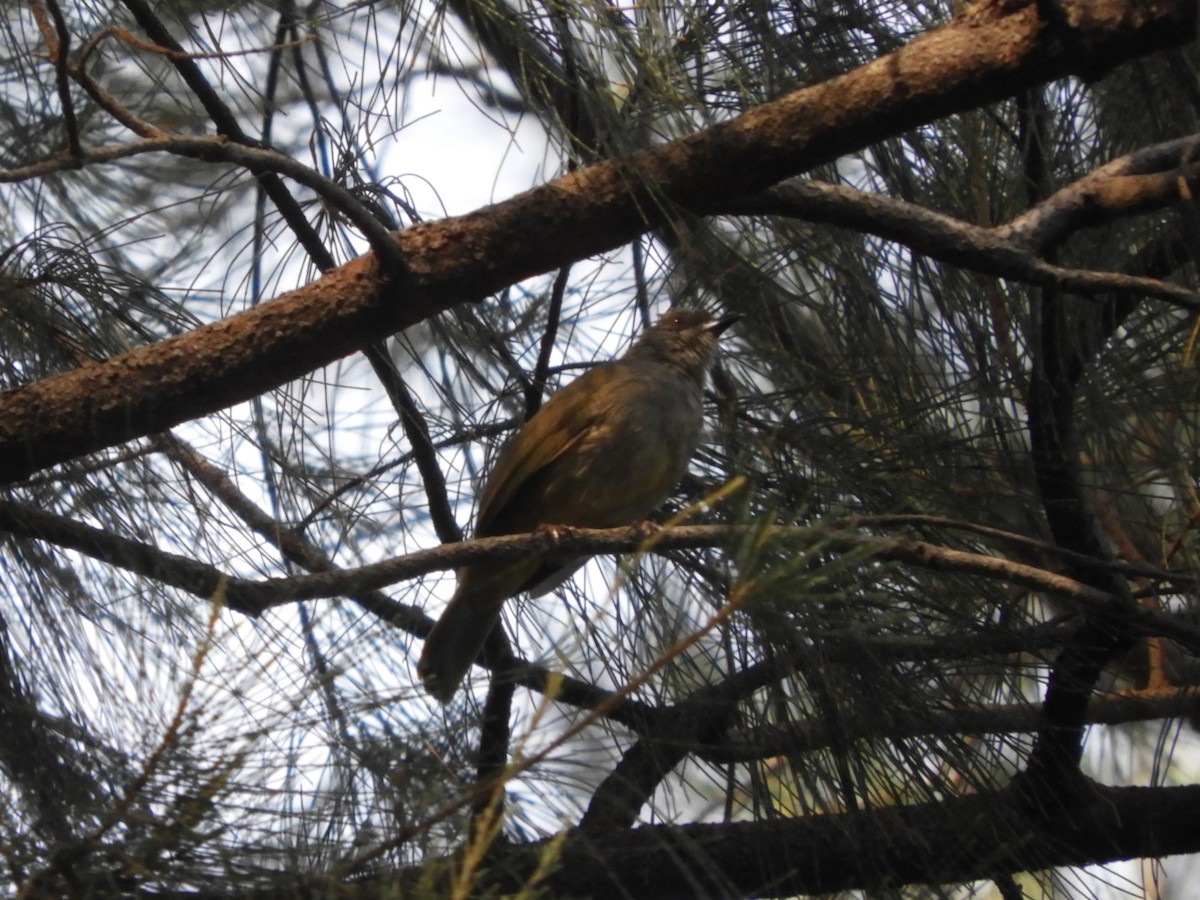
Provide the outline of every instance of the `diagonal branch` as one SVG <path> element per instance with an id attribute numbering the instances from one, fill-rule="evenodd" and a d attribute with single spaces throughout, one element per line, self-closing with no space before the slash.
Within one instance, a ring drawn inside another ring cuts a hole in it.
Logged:
<path id="1" fill-rule="evenodd" d="M 772 660 L 753 665 L 717 684 L 701 688 L 682 702 L 661 710 L 655 724 L 629 749 L 596 790 L 578 826 L 582 833 L 597 833 L 610 829 L 632 827 L 641 809 L 665 777 L 688 755 L 718 743 L 732 722 L 738 703 L 763 686 L 779 679 L 785 674 L 784 667 Z"/>
<path id="2" fill-rule="evenodd" d="M 395 237 L 411 275 L 402 289 L 387 283 L 373 254 L 365 255 L 305 286 L 251 310 L 169 340 L 0 395 L 0 481 L 11 482 L 47 466 L 166 428 L 253 397 L 458 303 L 480 299 L 506 285 L 624 243 L 662 224 L 674 207 L 712 215 L 737 199 L 884 138 L 957 111 L 975 108 L 1052 79 L 1079 72 L 1091 74 L 1137 55 L 1187 42 L 1194 33 L 1196 10 L 1191 0 L 1163 0 L 1159 4 L 1113 3 L 1096 8 L 1079 31 L 1040 20 L 1037 6 L 986 2 L 891 54 L 844 75 L 798 91 L 737 118 L 625 160 L 607 161 L 572 172 L 545 186 L 462 217 L 414 227 Z"/>
<path id="3" fill-rule="evenodd" d="M 1007 225 L 987 229 L 903 200 L 820 182 L 793 180 L 731 204 L 731 212 L 793 216 L 853 228 L 898 242 L 931 258 L 986 274 L 1092 297 L 1117 294 L 1155 297 L 1187 309 L 1200 309 L 1200 294 L 1184 286 L 1152 277 L 1063 267 L 1040 258 L 1039 253 L 1075 229 L 1093 227 L 1128 215 L 1191 202 L 1192 194 L 1200 192 L 1200 167 L 1189 161 L 1200 142 L 1198 135 L 1142 150 L 1113 161 L 1062 190 Z M 1164 154 L 1172 154 L 1176 164 L 1162 172 L 1142 173 L 1147 161 L 1162 162 Z"/>

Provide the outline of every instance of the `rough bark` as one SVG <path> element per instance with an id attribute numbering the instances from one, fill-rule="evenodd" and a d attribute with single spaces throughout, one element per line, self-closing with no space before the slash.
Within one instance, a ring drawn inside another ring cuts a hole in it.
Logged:
<path id="1" fill-rule="evenodd" d="M 1067 74 L 1092 76 L 1136 55 L 1188 42 L 1195 34 L 1195 4 L 1186 0 L 1066 5 L 1052 21 L 1034 4 L 987 2 L 891 54 L 837 78 L 792 93 L 738 118 L 629 159 L 601 162 L 469 215 L 414 227 L 396 235 L 408 271 L 386 278 L 370 253 L 272 301 L 194 331 L 0 395 L 0 481 L 10 483 L 51 465 L 169 427 L 249 399 L 459 303 L 477 301 L 503 287 L 571 261 L 611 249 L 664 222 L 674 208 L 714 215 L 746 196 L 858 148 L 957 111 L 975 108 Z M 205 147 L 167 140 L 161 148 L 203 158 Z M 223 160 L 220 142 L 213 141 L 207 155 Z"/>

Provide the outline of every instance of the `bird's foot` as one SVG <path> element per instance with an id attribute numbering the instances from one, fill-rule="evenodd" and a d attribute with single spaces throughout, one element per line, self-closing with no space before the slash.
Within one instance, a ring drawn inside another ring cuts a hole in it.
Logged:
<path id="1" fill-rule="evenodd" d="M 540 524 L 534 528 L 532 533 L 546 538 L 553 542 L 558 542 L 574 534 L 578 530 L 570 526 L 558 524 Z"/>
<path id="2" fill-rule="evenodd" d="M 632 524 L 630 529 L 633 535 L 642 540 L 648 540 L 660 534 L 664 529 L 659 523 L 649 520 L 642 520 Z"/>

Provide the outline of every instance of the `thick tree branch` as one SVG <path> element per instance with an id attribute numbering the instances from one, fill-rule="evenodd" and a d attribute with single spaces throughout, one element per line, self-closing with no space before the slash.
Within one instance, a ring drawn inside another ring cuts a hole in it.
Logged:
<path id="1" fill-rule="evenodd" d="M 389 273 L 397 277 L 404 272 L 404 262 L 392 236 L 396 225 L 378 208 L 368 207 L 361 199 L 338 183 L 277 153 L 255 153 L 270 160 L 270 166 L 247 166 L 253 172 L 263 193 L 271 199 L 318 269 L 332 269 L 336 262 L 277 173 L 278 168 L 298 169 L 307 184 L 360 229 Z M 444 541 L 461 540 L 461 532 L 451 513 L 444 477 L 436 461 L 426 423 L 382 341 L 365 346 L 364 353 L 396 409 L 426 487 L 430 514 L 439 537 Z M 165 47 L 178 73 L 201 102 L 221 135 L 253 152 L 261 148 L 243 132 L 235 114 L 201 72 L 194 59 L 187 55 L 145 0 L 125 0 L 138 21 L 159 46 Z M 275 78 L 270 79 L 263 132 L 264 140 L 269 139 L 274 107 Z M 285 10 L 281 17 L 278 45 L 286 29 L 293 24 L 293 13 Z M 273 73 L 279 60 L 278 48 L 272 59 Z M 303 76 L 302 65 L 297 70 Z"/>
<path id="2" fill-rule="evenodd" d="M 560 847 L 552 848 L 558 865 L 539 887 L 551 896 L 649 898 L 664 900 L 702 896 L 781 897 L 918 884 L 958 883 L 994 877 L 999 873 L 1102 863 L 1141 857 L 1161 857 L 1200 850 L 1200 834 L 1193 825 L 1200 812 L 1200 787 L 1115 788 L 1083 782 L 1067 802 L 1036 808 L 1026 803 L 1023 791 L 1013 789 L 913 806 L 751 823 L 645 826 L 596 834 L 571 829 Z M 499 858 L 477 886 L 479 891 L 519 892 L 549 849 L 546 841 L 516 847 Z M 398 875 L 400 884 L 428 876 L 428 868 Z"/>
<path id="3" fill-rule="evenodd" d="M 1077 554 L 1105 562 L 1113 557 L 1083 484 L 1076 414 L 1078 382 L 1106 335 L 1097 335 L 1087 310 L 1080 310 L 1049 289 L 1039 299 L 1039 320 L 1029 389 L 1028 422 L 1033 467 L 1046 519 L 1056 544 Z M 1047 788 L 1057 789 L 1077 774 L 1082 754 L 1087 703 L 1105 666 L 1134 643 L 1130 625 L 1138 609 L 1126 579 L 1109 569 L 1067 564 L 1077 578 L 1114 597 L 1112 605 L 1088 609 L 1082 627 L 1055 660 L 1048 680 L 1043 708 L 1043 722 L 1029 760 L 1029 769 Z"/>
<path id="4" fill-rule="evenodd" d="M 1111 787 L 1083 782 L 1068 803 L 1041 808 L 1030 807 L 1019 787 L 920 805 L 758 822 L 646 826 L 591 835 L 575 828 L 548 840 L 512 845 L 493 856 L 472 886 L 472 895 L 522 894 L 535 872 L 541 875 L 537 890 L 554 897 L 619 897 L 625 900 L 691 900 L 696 897 L 785 897 L 853 890 L 892 889 L 905 884 L 960 884 L 1024 871 L 1108 863 L 1135 858 L 1159 858 L 1200 850 L 1200 834 L 1193 824 L 1200 815 L 1200 787 Z M 374 898 L 391 892 L 402 896 L 430 894 L 432 859 L 419 866 L 333 885 L 328 875 L 277 878 L 253 893 L 262 900 L 328 895 L 332 891 L 342 898 Z M 227 889 L 145 891 L 147 896 L 185 900 L 228 897 Z M 442 878 L 454 869 L 455 860 L 446 858 Z"/>
<path id="5" fill-rule="evenodd" d="M 410 275 L 402 289 L 387 283 L 370 253 L 287 295 L 193 332 L 0 395 L 0 481 L 11 482 L 55 463 L 157 431 L 251 398 L 460 302 L 479 299 L 508 284 L 619 245 L 661 224 L 675 206 L 702 214 L 718 213 L 732 201 L 888 136 L 957 111 L 977 107 L 1072 72 L 1093 75 L 1139 54 L 1184 43 L 1194 35 L 1196 9 L 1189 0 L 1162 0 L 1150 3 L 1112 3 L 1094 8 L 1078 31 L 1039 19 L 1038 6 L 986 2 L 892 54 L 842 76 L 796 92 L 738 118 L 626 160 L 598 163 L 514 198 L 463 217 L 415 227 L 396 236 Z"/>
<path id="6" fill-rule="evenodd" d="M 287 171 L 311 188 L 358 227 L 392 276 L 402 275 L 405 264 L 392 236 L 395 225 L 378 208 L 371 208 L 338 183 L 288 157 L 263 148 L 243 131 L 235 114 L 152 9 L 144 0 L 126 0 L 126 4 L 159 48 L 163 49 L 188 87 L 201 102 L 223 140 L 212 141 L 210 150 L 219 156 L 226 151 L 231 163 L 243 165 L 254 173 L 263 195 L 269 197 L 318 269 L 333 269 L 335 260 L 278 174 Z M 382 342 L 366 345 L 364 353 L 396 409 L 426 487 L 431 518 L 442 541 L 461 540 L 461 533 L 451 513 L 443 472 L 439 469 L 425 421 Z M 97 102 L 138 134 L 169 143 L 169 136 L 143 122 L 98 88 L 83 69 L 87 52 L 72 71 Z M 273 96 L 276 79 L 271 77 L 264 117 L 263 140 L 269 140 L 274 104 Z M 290 15 L 285 10 L 276 42 L 281 46 Z M 272 73 L 278 62 L 279 47 L 272 58 Z"/>

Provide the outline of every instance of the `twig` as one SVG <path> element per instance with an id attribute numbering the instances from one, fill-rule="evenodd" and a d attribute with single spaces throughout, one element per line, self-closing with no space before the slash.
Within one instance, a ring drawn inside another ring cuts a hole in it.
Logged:
<path id="1" fill-rule="evenodd" d="M 82 151 L 76 114 L 70 92 L 70 49 L 71 35 L 57 0 L 44 0 L 54 21 L 53 31 L 45 20 L 45 11 L 40 0 L 32 4 L 35 19 L 47 44 L 48 54 L 56 69 L 56 84 L 60 102 L 70 155 L 75 158 L 79 157 Z"/>
<path id="2" fill-rule="evenodd" d="M 558 331 L 565 289 L 569 281 L 571 266 L 567 265 L 561 268 L 556 276 L 552 289 L 546 327 L 541 340 L 538 357 L 532 378 L 525 391 L 525 419 L 531 418 L 541 405 L 548 375 L 550 358 Z"/>

